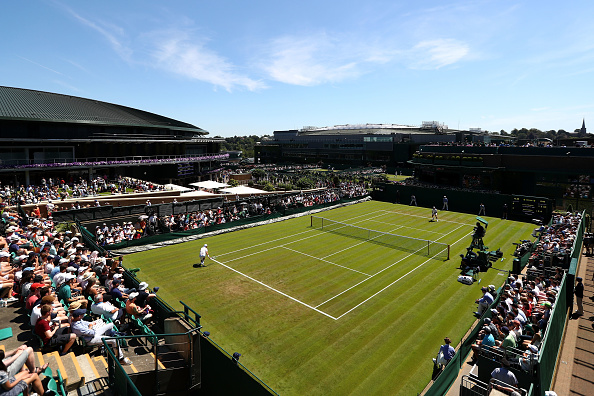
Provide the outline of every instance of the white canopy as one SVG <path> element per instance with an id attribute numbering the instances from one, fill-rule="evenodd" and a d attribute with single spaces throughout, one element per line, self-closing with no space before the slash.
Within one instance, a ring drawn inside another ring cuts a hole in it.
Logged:
<path id="1" fill-rule="evenodd" d="M 187 191 L 193 191 L 191 190 L 193 189 L 182 186 L 174 184 L 165 184 L 164 186 L 166 190 L 171 190 L 184 192 Z"/>
<path id="2" fill-rule="evenodd" d="M 216 189 L 224 187 L 228 187 L 229 185 L 224 183 L 220 183 L 215 181 L 209 180 L 206 181 L 191 183 L 188 185 L 200 188 L 209 189 Z"/>
<path id="3" fill-rule="evenodd" d="M 220 194 L 215 194 L 205 191 L 199 190 L 197 191 L 193 191 L 182 193 L 182 195 L 184 198 L 193 197 L 205 197 L 209 196 L 214 197 L 222 195 Z"/>
<path id="4" fill-rule="evenodd" d="M 269 193 L 263 190 L 253 188 L 245 186 L 239 186 L 237 187 L 228 188 L 224 189 L 221 189 L 220 192 L 232 194 L 244 195 L 245 194 L 265 194 Z"/>

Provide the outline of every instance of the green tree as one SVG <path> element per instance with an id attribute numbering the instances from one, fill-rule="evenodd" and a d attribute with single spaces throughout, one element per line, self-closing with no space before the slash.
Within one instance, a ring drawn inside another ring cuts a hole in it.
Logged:
<path id="1" fill-rule="evenodd" d="M 255 169 L 253 169 L 251 173 L 252 173 L 252 177 L 256 179 L 257 180 L 259 180 L 265 177 L 267 172 L 262 169 L 258 168 Z"/>
<path id="2" fill-rule="evenodd" d="M 236 187 L 240 184 L 239 183 L 236 179 L 230 179 L 227 184 L 228 184 L 232 187 Z"/>
<path id="3" fill-rule="evenodd" d="M 308 189 L 313 188 L 313 187 L 315 184 L 313 180 L 307 177 L 302 177 L 298 179 L 296 183 L 296 186 L 301 189 Z"/>

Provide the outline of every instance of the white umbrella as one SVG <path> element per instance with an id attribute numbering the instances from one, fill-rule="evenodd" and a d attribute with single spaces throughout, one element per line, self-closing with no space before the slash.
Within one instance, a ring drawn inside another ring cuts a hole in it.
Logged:
<path id="1" fill-rule="evenodd" d="M 200 188 L 211 189 L 216 189 L 226 187 L 230 186 L 229 185 L 224 183 L 220 183 L 215 181 L 209 180 L 206 181 L 191 183 L 188 185 L 193 186 Z"/>

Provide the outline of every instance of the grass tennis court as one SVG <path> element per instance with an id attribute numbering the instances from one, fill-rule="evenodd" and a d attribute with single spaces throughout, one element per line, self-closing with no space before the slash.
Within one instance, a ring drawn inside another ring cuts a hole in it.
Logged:
<path id="1" fill-rule="evenodd" d="M 481 284 L 469 286 L 457 282 L 459 257 L 470 243 L 476 216 L 440 211 L 439 222 L 430 222 L 431 209 L 371 201 L 319 213 L 315 216 L 382 232 L 449 244 L 451 259 L 446 261 L 418 252 L 313 228 L 309 215 L 289 220 L 126 256 L 123 263 L 129 268 L 140 267 L 138 278 L 160 288 L 159 295 L 177 309 L 181 299 L 202 315 L 202 324 L 216 342 L 230 352 L 240 351 L 242 363 L 281 395 L 311 394 L 323 395 L 366 394 L 418 394 L 431 379 L 432 361 L 444 337 L 449 336 L 457 344 L 473 322 L 474 300 L 480 296 L 480 287 L 489 284 L 501 285 L 506 277 L 494 269 L 482 274 Z M 490 222 L 484 242 L 493 250 L 501 247 L 505 259 L 494 264 L 499 269 L 511 269 L 515 242 L 527 238 L 534 227 L 529 224 L 485 217 Z M 207 268 L 192 268 L 205 241 L 214 260 L 207 260 Z"/>

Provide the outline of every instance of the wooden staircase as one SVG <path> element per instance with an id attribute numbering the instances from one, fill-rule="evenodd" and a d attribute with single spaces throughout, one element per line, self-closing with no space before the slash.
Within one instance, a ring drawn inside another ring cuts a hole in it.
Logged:
<path id="1" fill-rule="evenodd" d="M 56 351 L 46 353 L 38 352 L 34 352 L 35 358 L 35 366 L 40 367 L 48 363 L 54 375 L 59 369 L 64 383 L 64 387 L 69 396 L 92 395 L 105 395 L 110 396 L 114 394 L 109 388 L 107 379 L 108 375 L 107 368 L 107 361 L 102 355 L 92 356 L 88 353 L 76 355 L 72 352 L 62 356 Z M 123 365 L 124 370 L 129 374 L 138 373 L 139 369 L 143 371 L 153 370 L 155 362 L 153 353 L 137 355 L 133 352 L 125 354 L 132 361 L 132 365 Z M 164 368 L 162 361 L 157 361 L 160 368 Z M 0 349 L 5 349 L 3 345 L 0 345 Z M 57 376 L 53 378 L 57 381 Z"/>

